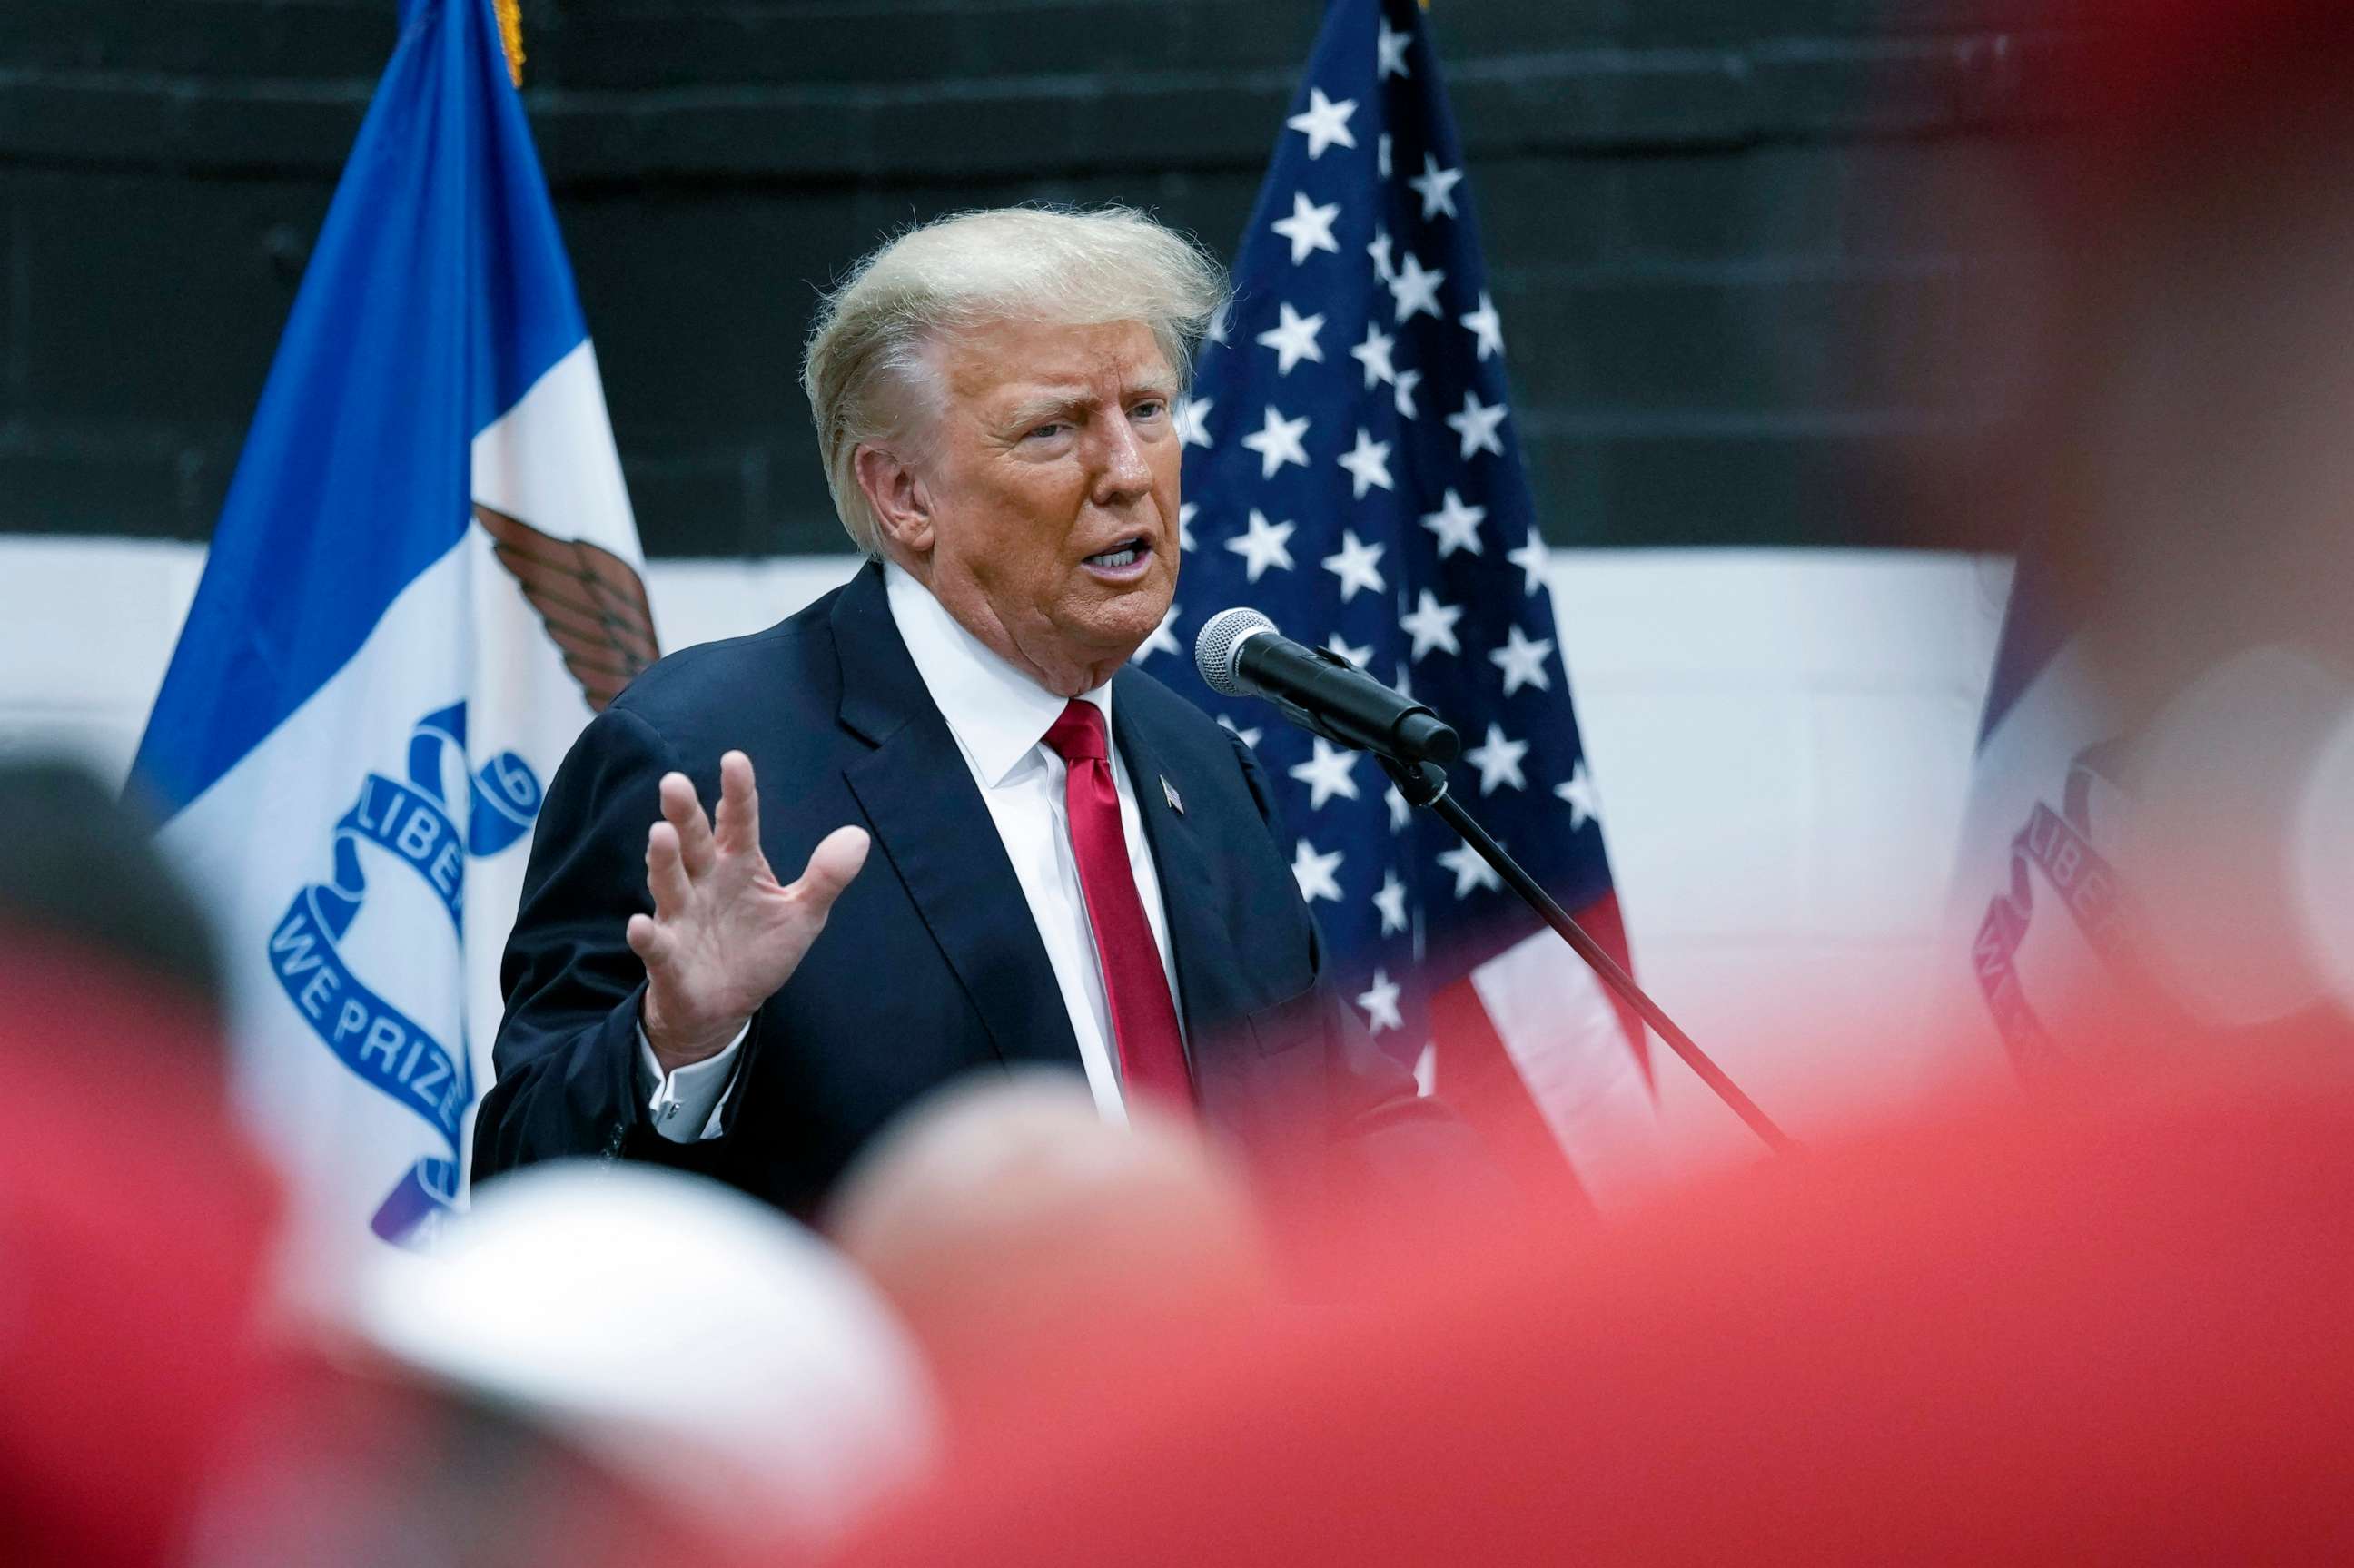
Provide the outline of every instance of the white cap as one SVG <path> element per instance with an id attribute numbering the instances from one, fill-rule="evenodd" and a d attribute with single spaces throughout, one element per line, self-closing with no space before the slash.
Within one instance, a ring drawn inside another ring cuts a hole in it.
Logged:
<path id="1" fill-rule="evenodd" d="M 362 1333 L 402 1364 L 516 1411 L 708 1525 L 822 1542 L 839 1534 L 883 1495 L 917 1474 L 936 1450 L 934 1404 L 917 1351 L 886 1304 L 843 1259 L 801 1226 L 733 1190 L 652 1166 L 565 1161 L 530 1168 L 491 1183 L 427 1255 L 384 1249 L 361 1282 L 355 1313 Z"/>

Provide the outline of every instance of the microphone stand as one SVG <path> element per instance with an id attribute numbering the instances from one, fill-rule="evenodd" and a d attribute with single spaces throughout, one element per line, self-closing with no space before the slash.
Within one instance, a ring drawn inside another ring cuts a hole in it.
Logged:
<path id="1" fill-rule="evenodd" d="M 1378 751 L 1373 753 L 1410 805 L 1430 809 L 1446 822 L 1656 1032 L 1723 1102 L 1776 1153 L 1793 1153 L 1800 1148 L 1691 1039 L 1610 956 L 1509 854 L 1450 794 L 1446 771 L 1431 761 L 1410 766 Z"/>

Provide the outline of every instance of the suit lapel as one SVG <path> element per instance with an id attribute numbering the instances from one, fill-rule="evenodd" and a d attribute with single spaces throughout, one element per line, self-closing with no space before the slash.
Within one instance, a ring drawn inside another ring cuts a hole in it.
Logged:
<path id="1" fill-rule="evenodd" d="M 1213 853 L 1193 821 L 1167 798 L 1172 789 L 1180 800 L 1206 803 L 1217 798 L 1215 781 L 1203 775 L 1184 749 L 1172 744 L 1154 718 L 1152 699 L 1164 694 L 1145 688 L 1145 678 L 1125 672 L 1114 681 L 1114 737 L 1128 770 L 1161 889 L 1177 980 L 1179 1013 L 1190 1044 L 1208 1021 L 1223 1020 L 1233 1009 L 1226 990 L 1235 944 L 1220 914 L 1229 902 L 1222 881 L 1223 857 Z"/>
<path id="2" fill-rule="evenodd" d="M 889 614 L 881 567 L 870 564 L 843 592 L 831 613 L 843 676 L 840 721 L 875 749 L 844 769 L 845 780 L 865 812 L 878 849 L 888 860 L 982 1021 L 1002 1060 L 1076 1066 L 1081 1059 L 1057 983 L 998 832 L 953 736 L 925 687 Z M 891 978 L 878 972 L 875 983 L 887 987 Z"/>

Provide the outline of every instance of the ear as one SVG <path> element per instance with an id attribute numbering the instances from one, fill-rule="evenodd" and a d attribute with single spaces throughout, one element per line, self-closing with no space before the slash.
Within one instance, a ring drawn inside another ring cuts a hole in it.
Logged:
<path id="1" fill-rule="evenodd" d="M 862 491 L 877 519 L 884 537 L 915 557 L 928 556 L 933 546 L 934 522 L 929 488 L 915 467 L 885 449 L 864 443 L 854 452 L 854 470 Z"/>

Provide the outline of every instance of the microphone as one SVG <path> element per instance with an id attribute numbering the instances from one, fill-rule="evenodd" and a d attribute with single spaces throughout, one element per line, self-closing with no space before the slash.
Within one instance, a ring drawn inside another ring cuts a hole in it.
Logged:
<path id="1" fill-rule="evenodd" d="M 1274 702 L 1288 720 L 1341 746 L 1370 751 L 1412 768 L 1426 761 L 1443 766 L 1458 758 L 1460 737 L 1427 707 L 1385 686 L 1330 650 L 1308 647 L 1281 636 L 1267 616 L 1239 606 L 1212 616 L 1197 635 L 1196 666 L 1208 686 L 1225 695 L 1257 695 Z"/>

